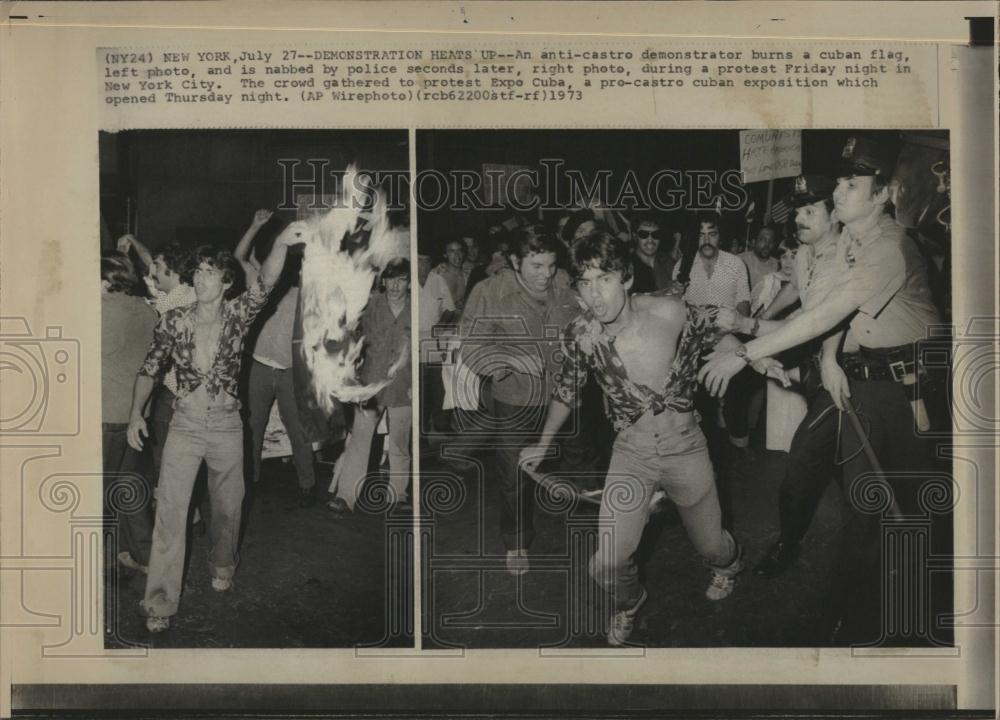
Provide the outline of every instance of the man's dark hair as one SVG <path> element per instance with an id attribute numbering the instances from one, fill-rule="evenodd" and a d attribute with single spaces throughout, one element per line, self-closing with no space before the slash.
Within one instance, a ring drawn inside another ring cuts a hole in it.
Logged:
<path id="1" fill-rule="evenodd" d="M 662 236 L 665 232 L 664 226 L 655 216 L 642 214 L 631 217 L 632 222 L 631 225 L 634 233 L 643 224 L 655 225 L 657 229 L 657 235 Z"/>
<path id="2" fill-rule="evenodd" d="M 125 255 L 116 251 L 102 253 L 101 260 L 101 280 L 109 283 L 108 292 L 115 293 L 121 293 L 138 296 L 142 294 L 139 280 L 132 261 Z"/>
<path id="3" fill-rule="evenodd" d="M 702 224 L 708 224 L 717 228 L 721 235 L 722 227 L 722 223 L 719 214 L 703 212 L 696 215 L 694 228 L 696 236 L 700 231 Z"/>
<path id="4" fill-rule="evenodd" d="M 548 253 L 559 254 L 560 244 L 554 236 L 547 232 L 538 232 L 523 229 L 512 233 L 509 245 L 509 252 L 521 260 L 531 254 Z"/>
<path id="5" fill-rule="evenodd" d="M 389 261 L 386 265 L 381 274 L 381 278 L 383 282 L 392 278 L 403 277 L 410 278 L 410 261 L 406 258 L 398 257 Z"/>
<path id="6" fill-rule="evenodd" d="M 596 216 L 593 210 L 585 208 L 572 212 L 569 216 L 569 218 L 563 228 L 561 235 L 563 241 L 568 247 L 573 244 L 576 231 L 584 222 L 596 222 Z"/>
<path id="7" fill-rule="evenodd" d="M 246 284 L 242 267 L 230 251 L 213 245 L 202 245 L 195 251 L 194 258 L 195 262 L 192 271 L 204 263 L 221 272 L 223 283 L 230 283 L 230 287 L 225 291 L 224 296 L 225 300 L 233 299 L 242 292 Z"/>
<path id="8" fill-rule="evenodd" d="M 178 275 L 182 283 L 191 284 L 193 275 L 194 265 L 192 255 L 189 249 L 176 242 L 171 242 L 154 252 L 154 259 L 157 257 L 162 257 L 167 269 Z"/>
<path id="9" fill-rule="evenodd" d="M 573 244 L 571 266 L 574 280 L 578 280 L 588 269 L 595 268 L 605 272 L 620 272 L 623 284 L 633 277 L 633 263 L 630 244 L 605 230 L 598 230 L 581 237 Z"/>

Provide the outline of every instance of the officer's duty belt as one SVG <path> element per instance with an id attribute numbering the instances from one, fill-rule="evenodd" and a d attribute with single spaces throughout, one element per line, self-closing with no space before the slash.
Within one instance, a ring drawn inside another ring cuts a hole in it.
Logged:
<path id="1" fill-rule="evenodd" d="M 850 353 L 843 356 L 843 367 L 846 375 L 854 380 L 890 381 L 912 385 L 918 375 L 923 374 L 924 370 L 915 357 L 913 344 L 888 348 L 876 349 L 861 347 L 857 353 Z"/>

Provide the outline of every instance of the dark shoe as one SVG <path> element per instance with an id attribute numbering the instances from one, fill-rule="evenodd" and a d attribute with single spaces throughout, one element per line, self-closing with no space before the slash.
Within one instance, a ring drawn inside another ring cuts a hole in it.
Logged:
<path id="1" fill-rule="evenodd" d="M 798 558 L 800 550 L 799 544 L 786 541 L 778 541 L 772 546 L 764 557 L 755 568 L 754 573 L 759 576 L 767 578 L 772 578 L 780 575 Z"/>
<path id="2" fill-rule="evenodd" d="M 316 500 L 313 486 L 309 488 L 299 488 L 298 493 L 298 506 L 301 508 L 307 508 L 311 507 L 315 504 Z"/>
<path id="3" fill-rule="evenodd" d="M 331 513 L 334 517 L 339 519 L 351 515 L 351 510 L 347 504 L 346 501 L 338 497 L 334 497 L 327 502 L 325 506 Z"/>

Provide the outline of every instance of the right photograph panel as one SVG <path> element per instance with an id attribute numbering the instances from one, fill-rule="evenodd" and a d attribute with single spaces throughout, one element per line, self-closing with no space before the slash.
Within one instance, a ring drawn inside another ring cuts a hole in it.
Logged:
<path id="1" fill-rule="evenodd" d="M 423 648 L 814 647 L 818 646 L 927 647 L 952 645 L 952 467 L 937 449 L 950 440 L 951 254 L 949 136 L 946 130 L 533 130 L 417 131 L 418 277 Z"/>

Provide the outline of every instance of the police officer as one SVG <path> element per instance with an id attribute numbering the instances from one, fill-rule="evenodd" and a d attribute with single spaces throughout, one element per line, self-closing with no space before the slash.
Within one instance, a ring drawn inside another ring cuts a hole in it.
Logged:
<path id="1" fill-rule="evenodd" d="M 833 475 L 837 438 L 837 424 L 833 413 L 834 403 L 830 393 L 820 386 L 818 356 L 821 341 L 813 340 L 795 356 L 802 359 L 800 388 L 807 398 L 808 409 L 792 440 L 784 475 L 779 490 L 780 536 L 754 570 L 757 575 L 768 577 L 780 576 L 799 555 L 801 541 L 807 531 L 829 479 Z M 832 179 L 818 175 L 804 175 L 796 178 L 788 204 L 795 209 L 795 218 L 800 246 L 790 281 L 761 316 L 762 322 L 756 327 L 759 335 L 774 327 L 768 320 L 797 301 L 808 310 L 824 300 L 836 283 L 839 273 L 835 258 L 841 226 L 833 216 L 833 192 L 836 184 Z M 833 346 L 839 343 L 842 331 L 838 328 L 828 334 Z"/>
<path id="2" fill-rule="evenodd" d="M 841 273 L 839 281 L 822 303 L 806 310 L 780 328 L 731 351 L 714 353 L 699 374 L 713 394 L 724 392 L 730 378 L 754 360 L 771 356 L 828 332 L 847 319 L 850 333 L 860 344 L 856 352 L 843 353 L 840 364 L 826 342 L 820 363 L 822 382 L 838 409 L 856 408 L 861 425 L 899 511 L 905 514 L 915 512 L 921 475 L 929 469 L 931 457 L 919 431 L 929 426 L 922 401 L 917 395 L 923 373 L 916 344 L 927 337 L 929 327 L 939 323 L 939 314 L 932 301 L 925 264 L 916 246 L 892 217 L 889 184 L 895 159 L 889 149 L 867 138 L 851 137 L 842 151 L 842 166 L 833 196 L 837 218 L 844 226 L 835 257 Z M 865 494 L 860 484 L 870 482 L 875 469 L 861 437 L 849 427 L 841 433 L 839 455 L 847 460 L 844 466 L 845 491 L 857 508 L 844 535 L 849 553 L 842 556 L 840 598 L 846 606 L 855 600 L 878 602 L 880 521 L 885 519 L 856 506 Z M 879 614 L 866 606 L 861 614 L 869 619 Z"/>

